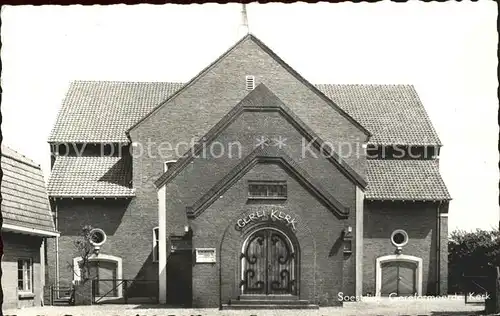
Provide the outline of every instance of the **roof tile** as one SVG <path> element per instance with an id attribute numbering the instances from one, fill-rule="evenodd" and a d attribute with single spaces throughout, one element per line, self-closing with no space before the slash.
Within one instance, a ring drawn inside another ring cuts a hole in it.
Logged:
<path id="1" fill-rule="evenodd" d="M 1 166 L 3 173 L 1 184 L 1 191 L 2 195 L 1 210 L 4 221 L 4 223 L 28 228 L 54 232 L 55 228 L 52 216 L 42 171 L 39 165 L 32 160 L 9 148 L 2 145 Z"/>
<path id="2" fill-rule="evenodd" d="M 381 160 L 373 160 L 369 159 L 367 162 L 367 170 L 368 186 L 365 194 L 365 198 L 371 200 L 417 200 L 421 201 L 448 200 L 452 199 L 440 175 L 437 160 L 391 160 L 387 159 Z"/>
<path id="3" fill-rule="evenodd" d="M 55 125 L 49 138 L 49 142 L 121 142 L 125 143 L 129 141 L 125 133 L 128 128 L 138 121 L 152 109 L 167 98 L 181 87 L 182 83 L 148 82 L 116 82 L 94 81 L 74 81 L 70 86 L 58 115 Z"/>
<path id="4" fill-rule="evenodd" d="M 156 82 L 128 82 L 76 81 L 71 84 L 50 137 L 49 142 L 128 142 L 126 130 L 148 113 L 156 106 L 182 87 L 182 83 Z M 409 85 L 341 85 L 321 84 L 315 86 L 322 92 L 372 133 L 370 144 L 391 145 L 442 145 L 413 86 Z M 134 195 L 127 176 L 127 163 L 117 157 L 61 157 L 56 159 L 49 185 L 49 195 L 54 196 L 103 196 L 128 197 Z M 384 160 L 368 160 L 368 188 L 366 194 L 366 199 L 423 200 L 434 200 L 451 199 L 440 175 L 436 161 Z"/>
<path id="5" fill-rule="evenodd" d="M 416 91 L 412 85 L 343 85 L 321 84 L 317 88 L 320 90 L 372 133 L 369 144 L 393 145 L 442 145 L 434 128 Z"/>
<path id="6" fill-rule="evenodd" d="M 135 195 L 130 183 L 130 164 L 125 158 L 117 157 L 95 156 L 82 156 L 78 157 L 68 156 L 59 156 L 55 161 L 49 181 L 48 189 L 50 197 L 81 197 L 85 196 L 94 197 L 131 197 Z"/>
<path id="7" fill-rule="evenodd" d="M 124 82 L 90 81 L 75 81 L 70 86 L 48 142 L 129 142 L 125 131 L 183 86 L 183 83 L 161 82 Z M 392 144 L 407 145 L 442 145 L 413 86 L 407 85 L 342 85 L 320 84 L 315 86 L 347 113 L 359 122 L 373 134 L 370 143 L 388 145 Z"/>

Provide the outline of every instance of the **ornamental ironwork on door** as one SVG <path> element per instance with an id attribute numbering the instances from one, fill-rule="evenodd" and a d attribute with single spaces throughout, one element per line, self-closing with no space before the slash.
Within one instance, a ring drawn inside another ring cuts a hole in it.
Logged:
<path id="1" fill-rule="evenodd" d="M 263 295 L 278 294 L 289 294 L 296 295 L 296 252 L 291 242 L 284 233 L 272 228 L 267 228 L 256 231 L 248 237 L 243 246 L 241 255 L 242 275 L 241 285 L 242 289 L 242 294 L 259 294 Z"/>

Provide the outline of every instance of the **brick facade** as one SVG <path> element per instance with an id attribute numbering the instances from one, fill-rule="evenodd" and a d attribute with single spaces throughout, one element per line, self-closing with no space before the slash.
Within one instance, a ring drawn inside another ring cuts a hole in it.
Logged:
<path id="1" fill-rule="evenodd" d="M 439 216 L 439 202 L 388 202 L 362 201 L 368 163 L 362 146 L 369 140 L 367 132 L 280 60 L 250 36 L 234 47 L 166 102 L 131 128 L 128 133 L 131 142 L 132 158 L 125 150 L 122 154 L 131 160 L 130 173 L 134 196 L 130 198 L 53 198 L 59 231 L 59 280 L 61 287 L 72 282 L 73 243 L 84 224 L 106 231 L 107 239 L 99 253 L 122 258 L 124 279 L 159 280 L 160 302 L 168 301 L 169 294 L 164 283 L 178 277 L 168 262 L 182 266 L 182 258 L 171 252 L 175 238 L 189 238 L 192 255 L 197 248 L 216 248 L 216 263 L 192 263 L 185 259 L 190 268 L 187 288 L 192 296 L 189 303 L 196 307 L 219 307 L 239 297 L 241 276 L 240 259 L 242 244 L 253 228 L 248 226 L 242 231 L 234 229 L 238 219 L 254 212 L 280 211 L 297 219 L 296 231 L 273 222 L 269 225 L 282 231 L 298 245 L 298 297 L 321 306 L 339 305 L 338 295 L 375 294 L 375 262 L 378 257 L 393 254 L 395 250 L 389 239 L 393 229 L 405 229 L 410 237 L 402 252 L 422 259 L 423 292 L 446 294 L 446 262 L 447 218 Z M 283 201 L 249 201 L 247 180 L 286 180 L 289 196 Z M 322 156 L 316 147 L 304 155 L 304 141 L 311 136 L 309 129 L 337 151 L 350 147 L 350 154 L 342 153 L 343 162 L 337 163 Z M 246 169 L 238 169 L 255 151 L 256 141 L 262 137 L 269 138 L 273 152 L 262 156 L 275 159 L 257 160 Z M 208 145 L 216 143 L 223 152 L 219 157 L 209 151 L 202 153 L 202 157 L 190 157 L 187 153 L 196 141 Z M 160 225 L 160 262 L 152 263 L 153 228 Z M 55 239 L 48 242 L 51 283 L 55 283 Z M 228 120 L 228 113 L 243 101 L 255 102 L 253 110 L 245 110 Z M 344 234 L 349 227 L 353 233 L 352 254 L 344 253 Z M 246 75 L 254 75 L 257 88 L 251 92 L 245 89 Z M 164 161 L 179 159 L 169 172 L 164 174 Z M 280 135 L 287 144 L 278 150 L 274 139 Z M 349 210 L 347 217 L 339 214 L 334 209 L 339 206 Z M 263 90 L 264 95 L 253 99 L 252 92 Z M 358 244 L 363 244 L 363 252 L 355 251 Z M 157 187 L 160 177 L 169 179 Z M 265 107 L 274 102 L 279 105 L 272 109 Z M 90 148 L 84 155 L 96 155 Z M 214 138 L 209 141 L 201 138 L 208 135 Z M 363 237 L 362 242 L 356 239 L 356 233 Z"/>
<path id="2" fill-rule="evenodd" d="M 198 264 L 193 265 L 193 305 L 199 307 L 206 306 L 215 307 L 239 296 L 239 278 L 233 277 L 239 273 L 238 257 L 243 239 L 242 234 L 235 231 L 236 220 L 240 217 L 252 212 L 278 210 L 294 216 L 299 222 L 296 234 L 301 253 L 300 298 L 324 305 L 338 305 L 337 294 L 342 291 L 347 295 L 354 295 L 354 255 L 344 257 L 341 246 L 342 229 L 355 226 L 355 185 L 339 172 L 332 163 L 315 152 L 320 158 L 301 157 L 301 135 L 279 113 L 257 112 L 244 113 L 222 132 L 214 141 L 225 145 L 236 137 L 241 140 L 242 158 L 224 156 L 219 158 L 208 156 L 196 159 L 167 185 L 167 236 L 183 234 L 184 225 L 190 225 L 193 232 L 193 248 L 216 248 L 220 252 L 220 261 L 214 265 Z M 292 177 L 278 164 L 259 163 L 235 183 L 230 186 L 226 192 L 195 219 L 190 220 L 186 219 L 186 205 L 191 205 L 234 168 L 236 164 L 249 154 L 249 149 L 254 149 L 256 137 L 267 130 L 287 138 L 286 152 L 300 163 L 300 167 L 321 183 L 342 204 L 352 210 L 347 219 L 339 219 L 327 208 L 300 182 Z M 247 180 L 287 180 L 289 197 L 284 203 L 263 203 L 253 204 L 248 201 Z M 223 282 L 219 292 L 219 282 L 213 282 L 219 275 Z"/>
<path id="3" fill-rule="evenodd" d="M 264 211 L 269 214 L 272 210 L 281 211 L 297 219 L 297 232 L 288 232 L 295 235 L 298 240 L 300 256 L 299 298 L 324 305 L 338 305 L 337 294 L 343 290 L 343 277 L 350 279 L 353 275 L 343 275 L 343 266 L 344 256 L 340 246 L 342 230 L 347 221 L 338 219 L 315 198 L 306 191 L 298 181 L 288 176 L 284 170 L 278 165 L 258 164 L 234 185 L 217 201 L 191 223 L 194 232 L 193 247 L 216 247 L 220 252 L 220 261 L 216 265 L 210 266 L 199 264 L 194 265 L 193 274 L 193 296 L 195 306 L 218 306 L 219 285 L 221 288 L 221 299 L 224 304 L 240 295 L 239 285 L 240 279 L 234 277 L 241 274 L 239 258 L 245 234 L 236 230 L 235 225 L 236 220 L 252 212 Z M 246 179 L 272 178 L 287 179 L 290 196 L 285 203 L 277 205 L 269 205 L 263 204 L 249 205 L 246 199 L 247 185 Z M 213 282 L 213 276 L 220 274 L 223 283 Z M 244 232 L 249 232 L 252 228 L 248 228 Z M 219 213 L 224 210 L 224 217 Z M 226 236 L 222 234 L 225 230 Z"/>
<path id="4" fill-rule="evenodd" d="M 438 243 L 447 240 L 447 225 L 441 225 L 441 238 L 437 241 L 439 203 L 407 202 L 395 202 L 387 201 L 383 202 L 365 201 L 364 220 L 365 224 L 364 233 L 363 295 L 375 295 L 375 285 L 376 257 L 395 254 L 396 247 L 390 242 L 391 233 L 398 228 L 407 231 L 409 241 L 407 245 L 403 247 L 402 254 L 410 255 L 423 259 L 423 266 L 422 289 L 424 295 L 446 294 L 446 278 L 440 280 L 439 288 L 437 285 L 439 272 L 443 276 L 443 270 L 446 271 L 447 260 L 443 261 L 437 267 Z M 447 246 L 446 250 L 440 253 L 441 258 L 447 255 Z"/>
<path id="5" fill-rule="evenodd" d="M 256 85 L 263 83 L 294 113 L 299 116 L 306 125 L 314 126 L 324 140 L 335 146 L 341 143 L 348 144 L 353 152 L 362 153 L 361 145 L 367 138 L 366 134 L 356 127 L 290 72 L 251 40 L 243 42 L 196 80 L 195 84 L 189 85 L 173 100 L 167 106 L 163 106 L 130 131 L 131 141 L 135 143 L 133 165 L 133 182 L 136 189 L 135 205 L 131 212 L 148 212 L 153 214 L 157 211 L 156 190 L 153 183 L 163 172 L 163 161 L 177 158 L 185 153 L 192 142 L 197 141 L 211 128 L 232 108 L 242 100 L 248 93 L 244 88 L 244 79 L 246 75 L 255 75 Z M 229 127 L 220 142 L 226 144 L 232 141 L 249 140 L 253 143 L 245 145 L 241 156 L 245 156 L 254 145 L 255 139 L 264 131 L 271 135 L 281 135 L 287 138 L 287 150 L 295 151 L 291 156 L 300 157 L 301 138 L 295 129 L 276 113 L 266 113 L 266 118 L 260 120 L 245 113 L 245 118 L 237 121 Z M 189 224 L 185 216 L 185 206 L 191 203 L 224 175 L 236 164 L 237 160 L 221 162 L 221 158 L 207 164 L 195 173 L 195 177 L 185 182 L 186 186 L 181 190 L 189 190 L 191 201 L 184 201 L 179 210 L 166 212 L 169 217 L 171 213 L 182 214 L 177 219 L 167 218 L 167 225 L 177 225 L 166 231 L 173 235 L 183 234 L 184 226 Z M 311 159 L 308 164 L 312 176 L 317 179 L 329 190 L 336 190 L 333 194 L 339 200 L 348 204 L 354 211 L 355 197 L 355 186 L 342 176 L 336 177 L 326 171 L 336 172 L 329 162 L 324 159 L 315 159 L 313 164 Z M 331 297 L 341 289 L 347 294 L 354 295 L 354 258 L 346 258 L 345 274 L 349 275 L 341 286 L 332 285 L 324 301 L 335 305 Z M 141 153 L 146 151 L 148 142 L 157 146 L 162 142 L 167 142 L 173 145 L 186 144 L 176 152 L 165 147 L 162 158 L 158 151 L 149 156 Z M 364 155 L 352 155 L 346 158 L 349 164 L 357 172 L 363 175 L 366 168 Z M 211 295 L 206 301 L 194 299 L 193 303 L 214 305 L 219 302 Z M 355 219 L 353 214 L 345 224 L 353 226 Z M 166 201 L 179 201 L 181 197 L 177 196 Z M 341 189 L 342 185 L 351 185 L 350 189 Z M 197 108 L 197 115 L 193 115 L 192 108 Z M 187 169 L 195 169 L 196 162 Z M 308 299 L 316 300 L 311 293 Z M 331 180 L 333 176 L 336 180 L 333 186 Z M 218 293 L 209 290 L 203 292 Z M 306 160 L 298 159 L 303 164 Z M 195 297 L 202 297 L 201 292 Z"/>
<path id="6" fill-rule="evenodd" d="M 74 243 L 85 225 L 103 229 L 107 236 L 107 240 L 100 250 L 100 254 L 109 255 L 122 258 L 123 262 L 123 279 L 158 280 L 158 268 L 152 257 L 153 247 L 153 228 L 158 226 L 156 213 L 150 214 L 131 214 L 130 209 L 134 207 L 134 201 L 107 199 L 89 199 L 81 200 L 62 199 L 56 201 L 59 227 L 61 234 L 59 238 L 59 262 L 60 286 L 69 286 L 73 279 L 73 260 L 77 255 Z M 49 240 L 48 244 L 49 250 L 48 257 L 51 280 L 55 280 L 56 259 L 55 254 L 55 240 Z"/>
<path id="7" fill-rule="evenodd" d="M 362 152 L 361 145 L 368 137 L 302 82 L 285 69 L 282 65 L 261 49 L 254 41 L 248 39 L 239 45 L 226 56 L 210 68 L 192 84 L 183 89 L 181 93 L 166 105 L 158 108 L 156 112 L 130 131 L 131 142 L 139 143 L 145 151 L 149 140 L 158 146 L 161 142 L 169 142 L 174 147 L 180 143 L 179 157 L 185 153 L 192 141 L 197 141 L 227 113 L 247 95 L 249 91 L 245 90 L 245 75 L 255 75 L 255 84 L 264 83 L 277 97 L 309 126 L 314 128 L 322 139 L 337 145 L 341 143 L 350 144 L 354 151 Z M 138 198 L 150 201 L 156 197 L 156 190 L 152 184 L 163 172 L 163 162 L 171 157 L 176 159 L 172 151 L 165 146 L 163 159 L 156 150 L 153 158 L 142 155 L 133 160 L 133 181 Z M 365 159 L 362 155 L 358 157 L 348 157 L 347 161 L 361 176 L 366 172 Z M 136 149 L 137 156 L 141 150 Z M 192 113 L 196 108 L 196 115 Z M 151 207 L 148 203 L 144 207 Z"/>

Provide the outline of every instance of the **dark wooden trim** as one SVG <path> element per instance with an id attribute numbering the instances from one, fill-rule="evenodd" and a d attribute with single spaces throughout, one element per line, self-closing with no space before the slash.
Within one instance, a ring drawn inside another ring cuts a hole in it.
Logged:
<path id="1" fill-rule="evenodd" d="M 337 217 L 343 219 L 348 217 L 349 213 L 349 208 L 344 206 L 329 193 L 318 183 L 288 155 L 282 150 L 266 146 L 263 148 L 259 147 L 246 157 L 236 166 L 221 180 L 216 184 L 197 201 L 192 206 L 186 207 L 188 217 L 193 218 L 197 217 L 223 194 L 237 181 L 241 178 L 258 163 L 264 162 L 279 163 L 289 172 L 302 184 L 324 203 Z"/>
<path id="2" fill-rule="evenodd" d="M 281 113 L 289 123 L 290 123 L 309 141 L 314 140 L 313 145 L 318 150 L 344 174 L 349 179 L 354 183 L 362 188 L 366 188 L 368 182 L 355 171 L 331 148 L 325 145 L 324 141 L 298 117 L 271 91 L 263 84 L 259 84 L 256 88 L 234 107 L 211 129 L 202 137 L 198 143 L 181 157 L 176 165 L 171 169 L 167 170 L 159 179 L 155 181 L 155 186 L 158 188 L 166 184 L 185 168 L 196 156 L 204 148 L 204 144 L 212 142 L 222 131 L 239 117 L 239 115 L 245 111 L 273 111 Z M 263 94 L 263 98 L 267 99 L 272 102 L 258 106 L 252 100 L 262 97 L 259 93 Z"/>

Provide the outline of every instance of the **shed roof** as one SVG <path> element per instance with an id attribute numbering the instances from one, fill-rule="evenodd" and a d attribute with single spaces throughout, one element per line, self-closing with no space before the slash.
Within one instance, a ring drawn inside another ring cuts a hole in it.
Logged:
<path id="1" fill-rule="evenodd" d="M 369 200 L 387 200 L 428 201 L 451 200 L 451 197 L 440 174 L 437 160 L 429 160 L 377 159 L 369 159 L 367 162 L 367 178 L 368 186 L 364 197 Z"/>
<path id="2" fill-rule="evenodd" d="M 135 195 L 131 186 L 130 171 L 131 166 L 129 162 L 126 158 L 118 157 L 94 156 L 58 156 L 53 167 L 48 187 L 49 195 L 52 197 L 132 197 Z"/>

